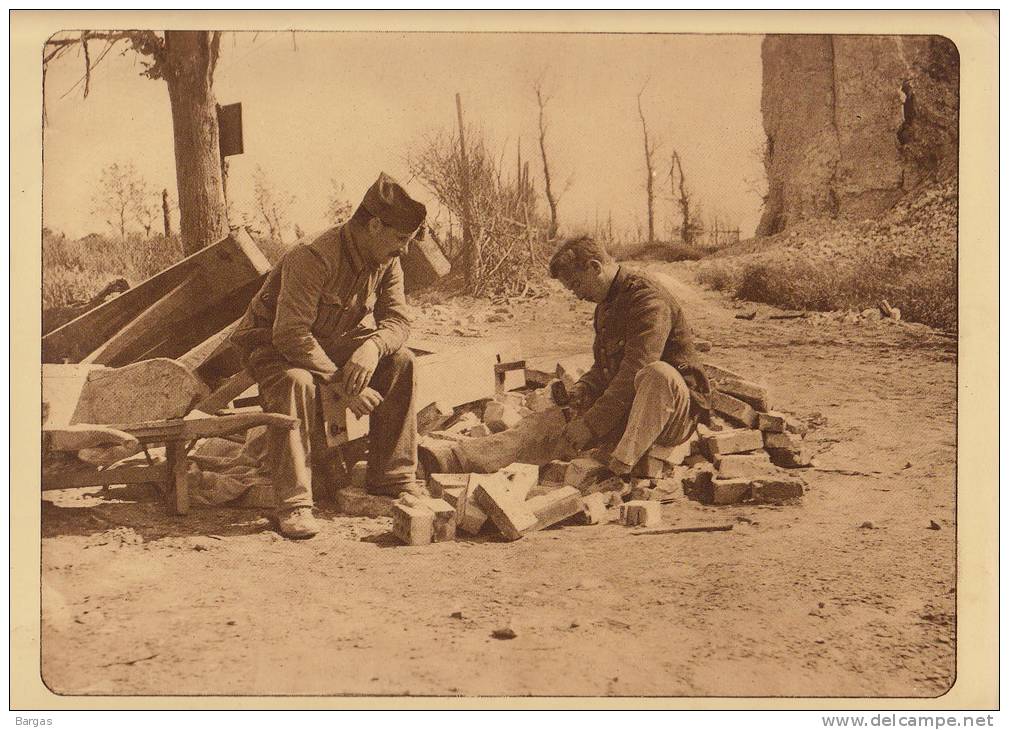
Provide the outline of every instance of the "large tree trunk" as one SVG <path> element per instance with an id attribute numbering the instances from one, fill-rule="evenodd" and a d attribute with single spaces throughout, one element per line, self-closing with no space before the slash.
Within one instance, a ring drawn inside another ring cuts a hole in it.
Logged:
<path id="1" fill-rule="evenodd" d="M 229 233 L 222 178 L 216 101 L 213 89 L 213 76 L 218 56 L 220 33 L 208 31 L 166 31 L 163 76 L 168 85 L 173 121 L 175 158 L 183 249 L 187 256 L 225 237 Z"/>

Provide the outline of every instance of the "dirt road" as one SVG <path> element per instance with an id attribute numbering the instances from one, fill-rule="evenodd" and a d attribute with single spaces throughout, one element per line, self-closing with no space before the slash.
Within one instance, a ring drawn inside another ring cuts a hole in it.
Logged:
<path id="1" fill-rule="evenodd" d="M 66 694 L 289 694 L 781 696 L 932 696 L 944 693 L 955 677 L 955 343 L 916 325 L 769 320 L 763 305 L 752 322 L 733 318 L 739 305 L 699 289 L 680 265 L 658 265 L 677 277 L 680 297 L 697 333 L 714 344 L 707 360 L 768 381 L 778 407 L 816 425 L 808 436 L 823 471 L 805 472 L 810 488 L 801 505 L 707 507 L 687 502 L 666 506 L 669 523 L 733 522 L 732 532 L 634 536 L 618 525 L 548 529 L 511 544 L 485 539 L 412 548 L 397 546 L 389 539 L 390 520 L 344 517 L 322 507 L 323 534 L 307 542 L 284 541 L 257 512 L 205 508 L 186 518 L 167 517 L 144 488 L 48 492 L 43 510 L 43 676 L 51 689 Z M 491 325 L 494 334 L 520 337 L 527 357 L 585 351 L 591 343 L 591 307 L 558 296 L 515 306 Z M 491 632 L 508 625 L 518 637 L 496 640 Z"/>

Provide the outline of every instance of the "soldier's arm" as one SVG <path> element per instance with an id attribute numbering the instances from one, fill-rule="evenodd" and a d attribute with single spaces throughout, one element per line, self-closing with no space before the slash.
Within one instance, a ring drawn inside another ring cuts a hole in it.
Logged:
<path id="1" fill-rule="evenodd" d="M 641 367 L 660 360 L 672 325 L 672 314 L 668 303 L 649 290 L 640 290 L 633 293 L 631 303 L 626 316 L 628 323 L 622 360 L 618 371 L 592 406 L 583 416 L 584 421 L 596 437 L 604 436 L 628 415 L 635 393 L 634 379 Z"/>
<path id="2" fill-rule="evenodd" d="M 326 278 L 326 271 L 323 263 L 309 247 L 298 247 L 285 257 L 281 265 L 281 279 L 272 334 L 272 343 L 285 359 L 294 366 L 314 372 L 328 381 L 338 369 L 312 333 L 312 327 L 319 315 L 320 300 Z"/>
<path id="3" fill-rule="evenodd" d="M 378 347 L 380 356 L 388 355 L 399 350 L 408 339 L 410 322 L 404 290 L 404 278 L 401 264 L 398 258 L 389 265 L 378 286 L 374 313 L 377 327 L 376 333 L 371 339 Z"/>

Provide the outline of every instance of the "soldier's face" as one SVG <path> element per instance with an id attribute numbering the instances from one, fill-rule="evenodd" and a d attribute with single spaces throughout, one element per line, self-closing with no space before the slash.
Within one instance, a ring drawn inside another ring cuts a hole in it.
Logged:
<path id="1" fill-rule="evenodd" d="M 560 273 L 558 278 L 562 285 L 578 298 L 582 300 L 597 302 L 602 301 L 602 296 L 606 293 L 601 291 L 601 270 L 591 262 L 584 268 L 575 267 L 568 271 Z"/>
<path id="2" fill-rule="evenodd" d="M 413 234 L 404 234 L 397 230 L 386 225 L 376 218 L 369 220 L 368 228 L 371 240 L 369 250 L 372 263 L 379 265 L 387 263 L 396 257 L 401 256 L 407 253 Z"/>

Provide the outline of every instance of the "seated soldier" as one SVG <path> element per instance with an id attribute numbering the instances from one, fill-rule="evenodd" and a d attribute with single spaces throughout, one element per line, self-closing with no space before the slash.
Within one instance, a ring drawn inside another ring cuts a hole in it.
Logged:
<path id="1" fill-rule="evenodd" d="M 370 434 L 366 489 L 372 494 L 396 496 L 405 491 L 417 493 L 413 356 L 404 345 L 410 331 L 400 258 L 415 235 L 421 234 L 427 210 L 384 172 L 368 191 L 350 221 L 325 232 L 308 245 L 298 245 L 286 254 L 269 275 L 229 340 L 241 354 L 244 366 L 257 381 L 264 410 L 298 417 L 299 429 L 270 431 L 270 465 L 277 502 L 277 517 L 281 533 L 290 538 L 310 538 L 319 528 L 313 516 L 312 462 L 320 434 L 317 388 L 332 387 L 348 398 L 347 405 L 357 416 L 370 415 Z"/>
<path id="2" fill-rule="evenodd" d="M 550 261 L 550 274 L 580 299 L 596 302 L 595 319 L 594 364 L 569 393 L 575 417 L 568 422 L 554 414 L 538 414 L 510 430 L 486 438 L 422 448 L 421 458 L 428 472 L 488 472 L 516 461 L 543 463 L 551 458 L 567 458 L 590 447 L 601 446 L 611 451 L 608 467 L 617 476 L 628 476 L 653 445 L 672 446 L 688 441 L 698 421 L 708 419 L 710 386 L 693 345 L 692 333 L 681 308 L 669 290 L 656 277 L 619 266 L 600 243 L 587 236 L 565 240 Z"/>

